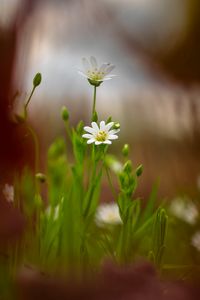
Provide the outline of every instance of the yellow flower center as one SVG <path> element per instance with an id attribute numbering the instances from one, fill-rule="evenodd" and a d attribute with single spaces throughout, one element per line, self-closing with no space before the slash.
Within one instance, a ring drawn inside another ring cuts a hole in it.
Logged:
<path id="1" fill-rule="evenodd" d="M 90 78 L 90 79 L 95 81 L 95 80 L 99 81 L 97 80 L 102 80 L 104 78 L 105 74 L 105 72 L 101 72 L 96 69 L 92 71 L 90 70 L 88 70 L 87 73 L 88 78 Z"/>
<path id="2" fill-rule="evenodd" d="M 105 141 L 107 137 L 107 133 L 104 131 L 100 130 L 97 135 L 96 138 L 97 141 L 104 142 Z"/>

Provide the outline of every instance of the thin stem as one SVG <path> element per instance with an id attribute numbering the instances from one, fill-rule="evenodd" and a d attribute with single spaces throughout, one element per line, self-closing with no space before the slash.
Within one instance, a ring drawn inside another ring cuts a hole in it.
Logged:
<path id="1" fill-rule="evenodd" d="M 35 132 L 31 126 L 29 125 L 27 125 L 27 127 L 33 139 L 35 151 L 35 175 L 38 171 L 39 165 L 39 143 L 38 138 Z"/>
<path id="2" fill-rule="evenodd" d="M 96 88 L 98 87 L 94 86 L 94 91 L 93 98 L 93 102 L 92 115 L 92 119 L 94 114 L 95 113 L 96 107 Z"/>
<path id="3" fill-rule="evenodd" d="M 32 89 L 32 90 L 28 99 L 24 107 L 26 111 L 27 110 L 28 105 L 31 99 L 36 87 L 34 86 Z"/>
<path id="4" fill-rule="evenodd" d="M 112 182 L 112 181 L 109 171 L 108 167 L 105 165 L 105 169 L 108 180 L 111 190 L 112 193 L 114 198 L 115 202 L 117 202 L 117 196 L 118 198 L 117 193 Z"/>
<path id="5" fill-rule="evenodd" d="M 65 121 L 65 127 L 66 133 L 68 136 L 71 141 L 72 139 L 72 133 L 71 133 L 69 125 L 69 121 L 67 121 L 69 120 Z"/>

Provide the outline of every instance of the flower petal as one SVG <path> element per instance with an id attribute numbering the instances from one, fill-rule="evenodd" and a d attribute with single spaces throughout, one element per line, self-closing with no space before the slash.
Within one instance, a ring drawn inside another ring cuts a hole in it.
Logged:
<path id="1" fill-rule="evenodd" d="M 110 66 L 110 64 L 108 63 L 103 63 L 99 69 L 99 72 L 105 72 L 106 68 Z"/>
<path id="2" fill-rule="evenodd" d="M 94 69 L 98 67 L 97 61 L 95 57 L 93 56 L 91 56 L 90 59 L 91 64 Z"/>
<path id="3" fill-rule="evenodd" d="M 110 73 L 115 67 L 115 65 L 109 65 L 105 70 L 106 75 Z"/>
<path id="4" fill-rule="evenodd" d="M 87 126 L 85 126 L 84 129 L 85 131 L 91 133 L 92 134 L 96 132 L 94 129 L 94 128 Z"/>
<path id="5" fill-rule="evenodd" d="M 99 145 L 103 143 L 100 141 L 95 141 L 95 145 Z"/>
<path id="6" fill-rule="evenodd" d="M 88 60 L 86 58 L 82 58 L 82 62 L 85 72 L 87 72 L 90 68 L 90 66 Z"/>
<path id="7" fill-rule="evenodd" d="M 105 81 L 110 80 L 117 76 L 118 75 L 106 75 L 105 77 L 104 75 L 103 81 Z"/>
<path id="8" fill-rule="evenodd" d="M 113 140 L 118 139 L 118 136 L 113 134 L 110 135 L 109 133 L 108 139 L 109 139 Z"/>
<path id="9" fill-rule="evenodd" d="M 106 144 L 112 144 L 112 142 L 108 140 L 107 140 L 102 143 Z"/>
<path id="10" fill-rule="evenodd" d="M 114 129 L 112 130 L 111 130 L 107 133 L 109 133 L 109 135 L 115 134 L 121 131 L 119 130 L 121 129 Z"/>
<path id="11" fill-rule="evenodd" d="M 105 125 L 105 130 L 109 131 L 109 130 L 114 124 L 114 122 L 109 122 L 109 123 Z"/>
<path id="12" fill-rule="evenodd" d="M 77 72 L 82 76 L 86 78 L 88 78 L 87 74 L 83 73 L 85 72 L 79 71 Z"/>
<path id="13" fill-rule="evenodd" d="M 95 132 L 98 132 L 99 130 L 99 128 L 96 122 L 92 122 L 91 124 L 93 129 L 94 129 Z"/>
<path id="14" fill-rule="evenodd" d="M 89 139 L 94 138 L 92 134 L 83 134 L 82 137 L 84 138 L 88 138 Z"/>
<path id="15" fill-rule="evenodd" d="M 100 124 L 100 130 L 105 130 L 105 121 L 101 121 Z"/>
<path id="16" fill-rule="evenodd" d="M 87 143 L 88 144 L 94 143 L 96 141 L 94 140 L 96 139 L 92 138 L 88 140 Z"/>

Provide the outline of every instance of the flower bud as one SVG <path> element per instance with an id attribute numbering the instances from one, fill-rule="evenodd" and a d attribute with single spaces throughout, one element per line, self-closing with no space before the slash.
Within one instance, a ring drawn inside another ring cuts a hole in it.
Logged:
<path id="1" fill-rule="evenodd" d="M 124 157 L 127 157 L 129 154 L 129 145 L 128 144 L 124 144 L 123 148 L 122 149 L 122 153 Z"/>
<path id="2" fill-rule="evenodd" d="M 113 129 L 120 129 L 120 123 L 116 122 L 113 126 Z"/>
<path id="3" fill-rule="evenodd" d="M 143 172 L 143 165 L 142 164 L 138 166 L 136 170 L 136 173 L 137 177 L 141 176 Z"/>
<path id="4" fill-rule="evenodd" d="M 66 107 L 64 105 L 61 110 L 61 114 L 63 121 L 68 121 L 69 117 L 69 113 Z"/>
<path id="5" fill-rule="evenodd" d="M 109 117 L 106 122 L 106 124 L 107 124 L 111 122 L 112 122 L 112 116 L 109 116 Z"/>
<path id="6" fill-rule="evenodd" d="M 132 169 L 132 163 L 129 159 L 124 165 L 123 169 L 125 173 L 131 173 Z"/>
<path id="7" fill-rule="evenodd" d="M 41 182 L 42 183 L 44 183 L 46 180 L 46 175 L 42 173 L 37 173 L 35 176 L 37 180 Z"/>
<path id="8" fill-rule="evenodd" d="M 34 78 L 33 81 L 33 86 L 35 87 L 39 86 L 42 80 L 42 76 L 41 73 L 37 73 Z"/>

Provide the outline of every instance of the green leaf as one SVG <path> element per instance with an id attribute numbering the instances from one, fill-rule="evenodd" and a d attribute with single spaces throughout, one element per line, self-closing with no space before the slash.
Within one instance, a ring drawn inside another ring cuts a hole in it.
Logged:
<path id="1" fill-rule="evenodd" d="M 153 213 L 155 208 L 155 205 L 157 197 L 158 189 L 159 185 L 159 181 L 155 182 L 152 188 L 151 193 L 148 200 L 147 199 L 147 204 L 145 208 L 140 222 L 142 223 L 146 221 L 150 216 L 152 216 Z"/>
<path id="2" fill-rule="evenodd" d="M 72 132 L 72 136 L 73 152 L 77 163 L 82 165 L 84 160 L 86 150 L 86 146 L 87 146 L 84 141 L 82 137 L 74 130 Z"/>

